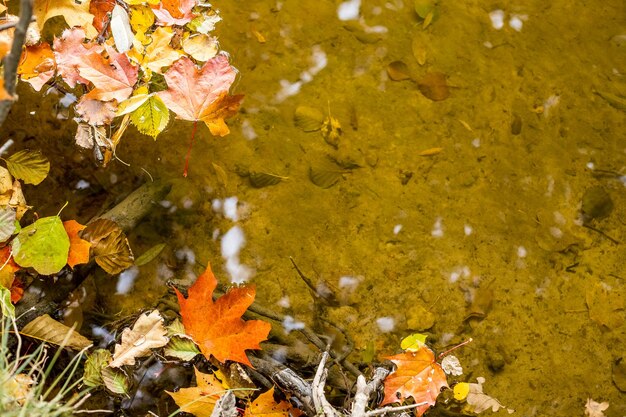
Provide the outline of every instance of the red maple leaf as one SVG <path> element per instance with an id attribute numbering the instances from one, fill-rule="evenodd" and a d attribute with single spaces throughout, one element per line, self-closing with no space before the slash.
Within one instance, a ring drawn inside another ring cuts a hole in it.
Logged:
<path id="1" fill-rule="evenodd" d="M 138 67 L 131 64 L 127 55 L 119 53 L 113 48 L 106 46 L 106 57 L 99 53 L 90 53 L 82 57 L 82 64 L 77 67 L 79 72 L 82 77 L 92 82 L 95 88 L 88 93 L 85 97 L 104 101 L 116 100 L 120 102 L 129 97 L 138 78 Z"/>
<path id="2" fill-rule="evenodd" d="M 190 22 L 194 18 L 192 11 L 193 7 L 197 4 L 195 0 L 162 0 L 156 5 L 152 6 L 153 11 L 157 19 L 158 24 L 166 26 L 175 25 L 184 25 Z"/>
<path id="3" fill-rule="evenodd" d="M 245 353 L 246 349 L 260 349 L 260 342 L 266 340 L 272 325 L 260 320 L 244 321 L 241 317 L 254 300 L 256 291 L 254 286 L 247 286 L 231 288 L 225 295 L 219 298 L 214 302 L 212 296 L 217 285 L 217 281 L 209 266 L 205 272 L 198 277 L 196 281 L 189 289 L 187 299 L 176 289 L 183 324 L 187 333 L 198 345 L 201 351 L 207 359 L 212 355 L 221 362 L 228 360 L 236 361 L 252 367 Z"/>
<path id="4" fill-rule="evenodd" d="M 184 177 L 187 173 L 189 157 L 196 129 L 196 123 L 201 120 L 208 126 L 212 134 L 218 136 L 224 136 L 230 132 L 223 119 L 233 116 L 237 111 L 244 95 L 228 96 L 229 89 L 236 77 L 236 71 L 229 63 L 227 56 L 223 54 L 219 54 L 205 63 L 201 68 L 197 67 L 192 60 L 187 57 L 182 57 L 173 64 L 164 75 L 169 89 L 158 94 L 169 109 L 176 112 L 177 118 L 195 122 L 185 164 Z"/>
<path id="5" fill-rule="evenodd" d="M 425 403 L 415 409 L 418 417 L 422 415 L 430 406 L 434 405 L 442 387 L 448 387 L 446 376 L 442 368 L 435 360 L 434 353 L 425 345 L 415 352 L 409 351 L 385 358 L 396 364 L 397 369 L 384 380 L 384 390 L 385 396 L 381 404 L 401 403 L 410 396 L 414 398 L 415 403 Z"/>
<path id="6" fill-rule="evenodd" d="M 53 44 L 54 54 L 58 72 L 66 83 L 71 87 L 75 87 L 77 82 L 87 84 L 90 82 L 81 76 L 78 71 L 78 67 L 83 65 L 82 57 L 90 52 L 101 53 L 104 48 L 100 45 L 94 42 L 85 43 L 85 31 L 81 28 L 66 29 L 62 34 L 60 38 L 55 38 Z"/>

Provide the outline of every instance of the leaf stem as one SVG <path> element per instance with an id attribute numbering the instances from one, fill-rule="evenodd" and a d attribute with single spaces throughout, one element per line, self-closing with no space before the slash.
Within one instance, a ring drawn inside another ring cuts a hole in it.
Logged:
<path id="1" fill-rule="evenodd" d="M 190 157 L 193 144 L 194 143 L 195 135 L 197 128 L 197 121 L 198 120 L 194 121 L 192 130 L 190 143 L 188 149 L 185 160 L 185 165 L 183 173 L 183 176 L 186 178 L 188 174 L 189 162 Z"/>

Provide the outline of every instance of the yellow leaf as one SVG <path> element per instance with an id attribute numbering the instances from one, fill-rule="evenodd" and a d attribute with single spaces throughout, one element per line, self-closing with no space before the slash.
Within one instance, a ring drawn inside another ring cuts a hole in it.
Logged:
<path id="1" fill-rule="evenodd" d="M 33 12 L 41 32 L 46 21 L 56 16 L 62 16 L 70 27 L 78 26 L 84 28 L 87 38 L 94 38 L 98 33 L 92 23 L 94 18 L 93 14 L 89 13 L 89 1 L 76 2 L 73 0 L 35 0 Z"/>
<path id="2" fill-rule="evenodd" d="M 181 56 L 180 52 L 173 49 L 169 44 L 173 34 L 170 28 L 158 27 L 151 36 L 151 41 L 142 52 L 137 51 L 136 48 L 128 52 L 129 57 L 137 61 L 143 70 L 161 73 L 161 68 L 168 67 Z"/>
<path id="3" fill-rule="evenodd" d="M 155 139 L 162 132 L 169 122 L 169 111 L 162 99 L 158 96 L 153 94 L 140 106 L 131 114 L 131 121 L 141 133 L 151 136 Z"/>
<path id="4" fill-rule="evenodd" d="M 218 45 L 217 38 L 204 34 L 197 34 L 192 36 L 188 36 L 183 39 L 182 45 L 185 52 L 197 61 L 204 62 L 214 57 L 217 53 L 219 48 Z"/>
<path id="5" fill-rule="evenodd" d="M 454 398 L 458 401 L 462 401 L 465 400 L 469 393 L 470 387 L 468 383 L 462 382 L 455 385 L 453 390 L 454 394 Z"/>
<path id="6" fill-rule="evenodd" d="M 225 390 L 218 380 L 211 374 L 200 373 L 195 367 L 196 387 L 182 388 L 177 392 L 170 392 L 166 391 L 174 400 L 179 407 L 181 411 L 193 414 L 197 417 L 210 417 L 216 403 L 225 392 Z"/>
<path id="7" fill-rule="evenodd" d="M 147 6 L 140 5 L 138 6 L 134 6 L 130 8 L 130 23 L 132 28 L 135 33 L 135 38 L 140 41 L 141 44 L 146 45 L 150 43 L 151 41 L 150 37 L 146 35 L 147 30 L 154 24 L 155 18 L 151 8 Z M 126 2 L 130 4 L 135 4 L 134 0 L 133 2 Z"/>

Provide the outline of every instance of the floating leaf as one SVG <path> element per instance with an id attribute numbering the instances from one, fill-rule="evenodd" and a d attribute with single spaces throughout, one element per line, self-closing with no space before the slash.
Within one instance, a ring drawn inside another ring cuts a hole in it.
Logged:
<path id="1" fill-rule="evenodd" d="M 422 79 L 418 81 L 418 87 L 421 93 L 430 100 L 437 101 L 442 101 L 449 97 L 449 90 L 447 84 L 445 74 L 438 72 L 428 72 Z"/>
<path id="2" fill-rule="evenodd" d="M 150 95 L 145 102 L 138 107 L 135 111 L 131 113 L 131 121 L 141 133 L 151 136 L 155 139 L 165 128 L 169 121 L 169 111 L 162 99 L 156 95 Z"/>
<path id="3" fill-rule="evenodd" d="M 188 361 L 192 360 L 195 356 L 201 353 L 197 346 L 191 339 L 176 337 L 171 337 L 169 343 L 165 346 L 164 351 L 164 355 L 177 358 L 184 361 Z"/>
<path id="4" fill-rule="evenodd" d="M 404 338 L 401 342 L 401 348 L 406 351 L 416 352 L 420 350 L 422 347 L 426 346 L 425 343 L 428 336 L 424 334 L 416 333 L 408 336 Z"/>
<path id="5" fill-rule="evenodd" d="M 292 408 L 289 402 L 283 400 L 277 403 L 274 398 L 274 386 L 270 390 L 258 396 L 245 410 L 244 417 L 289 417 Z"/>
<path id="6" fill-rule="evenodd" d="M 5 242 L 8 238 L 12 236 L 15 231 L 16 227 L 16 211 L 8 206 L 0 208 L 0 242 Z"/>
<path id="7" fill-rule="evenodd" d="M 311 167 L 309 171 L 309 176 L 311 181 L 320 188 L 327 189 L 331 187 L 337 183 L 341 179 L 342 175 L 342 171 L 320 169 Z"/>
<path id="8" fill-rule="evenodd" d="M 52 344 L 65 346 L 76 350 L 80 350 L 92 345 L 91 341 L 77 332 L 73 329 L 51 318 L 47 313 L 36 318 L 24 326 L 20 331 L 22 335 L 44 341 Z M 71 333 L 68 339 L 65 338 Z"/>
<path id="9" fill-rule="evenodd" d="M 130 385 L 127 377 L 123 371 L 108 367 L 103 368 L 101 373 L 103 382 L 107 389 L 115 394 L 128 395 Z"/>
<path id="10" fill-rule="evenodd" d="M 117 3 L 112 10 L 110 22 L 110 28 L 117 51 L 123 53 L 131 49 L 133 45 L 134 35 L 131 28 L 128 14 L 124 8 Z"/>
<path id="11" fill-rule="evenodd" d="M 56 69 L 56 64 L 50 44 L 46 42 L 41 42 L 34 45 L 25 45 L 17 71 L 21 80 L 28 82 L 36 91 L 40 91 L 43 86 L 53 77 Z"/>
<path id="12" fill-rule="evenodd" d="M 214 57 L 217 53 L 219 49 L 219 45 L 216 37 L 211 36 L 201 33 L 185 37 L 182 42 L 183 49 L 186 53 L 197 61 L 204 62 Z"/>
<path id="13" fill-rule="evenodd" d="M 111 367 L 119 367 L 123 365 L 135 365 L 135 358 L 146 356 L 150 354 L 152 349 L 164 346 L 168 343 L 169 339 L 165 336 L 166 330 L 163 324 L 163 319 L 158 310 L 153 310 L 149 315 L 145 313 L 139 316 L 132 329 L 126 328 L 122 332 L 121 344 L 116 344 L 113 356 L 113 361 L 108 365 Z"/>
<path id="14" fill-rule="evenodd" d="M 124 233 L 115 222 L 107 219 L 97 219 L 87 225 L 83 232 L 82 237 L 91 243 L 95 260 L 108 274 L 117 274 L 128 268 L 134 264 L 134 258 L 126 237 Z"/>
<path id="15" fill-rule="evenodd" d="M 249 171 L 249 179 L 252 186 L 256 188 L 261 188 L 277 184 L 288 178 L 284 177 L 273 174 L 261 172 L 257 172 Z"/>
<path id="16" fill-rule="evenodd" d="M 166 244 L 163 243 L 155 245 L 146 251 L 140 256 L 135 260 L 135 266 L 142 266 L 150 262 L 156 258 L 162 251 L 166 246 Z"/>
<path id="17" fill-rule="evenodd" d="M 67 263 L 71 268 L 78 264 L 83 264 L 89 262 L 89 253 L 91 245 L 89 242 L 80 238 L 79 234 L 86 226 L 82 225 L 74 220 L 70 220 L 62 223 L 70 240 L 70 246 Z"/>
<path id="18" fill-rule="evenodd" d="M 12 242 L 13 255 L 16 263 L 23 267 L 32 267 L 39 273 L 43 275 L 51 275 L 59 272 L 67 263 L 70 245 L 70 241 L 62 222 L 58 216 L 52 216 L 41 218 L 32 224 L 22 229 Z"/>
<path id="19" fill-rule="evenodd" d="M 384 382 L 384 390 L 385 396 L 381 405 L 404 402 L 407 398 L 412 397 L 416 403 L 425 403 L 415 409 L 417 416 L 421 416 L 430 406 L 434 405 L 442 388 L 448 386 L 446 376 L 442 368 L 435 360 L 434 353 L 427 346 L 423 346 L 415 352 L 409 351 L 386 358 L 394 363 L 397 367 L 395 371 L 388 375 Z"/>
<path id="20" fill-rule="evenodd" d="M 196 281 L 189 289 L 187 299 L 176 289 L 181 317 L 187 334 L 191 336 L 207 359 L 212 355 L 220 362 L 231 360 L 251 366 L 245 352 L 249 349 L 260 349 L 260 342 L 266 340 L 271 328 L 269 323 L 259 320 L 252 320 L 244 321 L 241 317 L 254 300 L 256 292 L 254 286 L 244 286 L 231 288 L 227 293 L 213 302 L 212 295 L 217 285 L 217 281 L 208 265 L 206 271 L 198 277 Z"/>
<path id="21" fill-rule="evenodd" d="M 28 184 L 38 185 L 40 183 L 45 179 L 49 172 L 50 168 L 50 164 L 47 158 L 39 151 L 22 150 L 6 158 L 7 167 L 9 171 L 14 177 L 22 180 Z"/>
<path id="22" fill-rule="evenodd" d="M 177 392 L 164 391 L 171 396 L 179 407 L 181 411 L 193 414 L 197 417 L 211 417 L 214 408 L 216 403 L 222 395 L 226 392 L 224 388 L 214 375 L 210 374 L 201 373 L 194 367 L 197 387 L 182 388 Z"/>
<path id="23" fill-rule="evenodd" d="M 102 373 L 103 369 L 107 367 L 112 358 L 111 353 L 105 349 L 98 349 L 87 356 L 84 367 L 83 383 L 87 386 L 92 387 L 96 387 L 104 384 Z"/>
<path id="24" fill-rule="evenodd" d="M 306 132 L 311 132 L 315 131 L 320 130 L 324 121 L 324 116 L 322 112 L 314 108 L 309 107 L 305 106 L 300 106 L 296 108 L 294 116 L 294 122 L 295 126 L 301 129 Z"/>
<path id="25" fill-rule="evenodd" d="M 399 81 L 406 80 L 411 78 L 409 69 L 406 63 L 402 61 L 395 61 L 390 63 L 387 67 L 387 73 L 390 79 L 394 81 Z"/>

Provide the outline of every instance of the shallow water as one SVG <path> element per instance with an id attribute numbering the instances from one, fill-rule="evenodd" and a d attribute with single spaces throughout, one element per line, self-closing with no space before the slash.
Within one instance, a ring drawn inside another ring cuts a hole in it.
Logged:
<path id="1" fill-rule="evenodd" d="M 61 195 L 72 203 L 64 214 L 85 221 L 151 175 L 176 179 L 169 198 L 130 237 L 137 255 L 161 241 L 169 245 L 158 260 L 141 268 L 126 290 L 114 278 L 98 281 L 99 305 L 105 312 L 126 314 L 153 305 L 166 291 L 166 280 L 188 284 L 208 261 L 222 282 L 249 277 L 257 286 L 257 300 L 319 330 L 335 334 L 328 321 L 346 329 L 354 344 L 356 362 L 375 352 L 376 359 L 397 352 L 401 338 L 416 331 L 426 332 L 437 349 L 472 338 L 473 342 L 456 353 L 469 375 L 486 377 L 485 391 L 521 416 L 582 415 L 587 398 L 611 403 L 606 416 L 626 415 L 626 397 L 612 381 L 612 364 L 626 355 L 626 327 L 624 323 L 625 246 L 626 236 L 626 165 L 625 114 L 595 92 L 626 96 L 624 2 L 527 1 L 520 5 L 506 2 L 439 2 L 438 16 L 426 29 L 408 1 L 362 1 L 360 22 L 338 20 L 338 2 L 288 2 L 260 1 L 215 3 L 223 16 L 217 35 L 241 74 L 235 90 L 247 95 L 240 115 L 230 121 L 231 135 L 216 139 L 202 126 L 193 149 L 189 179 L 182 179 L 183 160 L 191 130 L 189 122 L 172 122 L 156 143 L 130 129 L 117 153 L 130 167 L 117 162 L 106 169 L 94 169 L 89 154 L 79 154 L 71 145 L 73 122 L 54 120 L 55 96 L 44 99 L 33 116 L 30 93 L 22 85 L 22 99 L 3 135 L 58 150 L 48 189 L 27 189 L 27 197 L 43 216 L 57 212 Z M 294 124 L 294 112 L 299 105 L 313 107 L 338 119 L 343 131 L 336 150 L 317 132 L 305 132 Z M 445 73 L 451 95 L 435 103 L 421 94 L 413 80 L 391 81 L 385 69 L 392 61 L 403 61 L 416 81 L 429 72 Z M 590 224 L 607 235 L 582 226 L 581 203 L 586 190 L 602 185 L 615 204 L 611 214 Z M 317 285 L 329 289 L 338 302 L 323 304 L 296 273 L 288 257 Z M 255 189 L 242 171 L 264 172 L 289 178 L 275 185 Z M 337 184 L 325 190 L 311 182 L 310 169 L 339 171 Z M 214 201 L 236 196 L 236 218 Z M 504 11 L 504 28 L 495 29 L 489 12 Z M 415 41 L 426 62 L 420 66 L 412 50 Z M 421 156 L 419 152 L 442 147 L 440 154 Z M 246 243 L 238 252 L 238 232 L 243 234 Z M 90 182 L 86 189 L 75 189 L 80 179 Z M 59 201 L 48 198 L 50 189 L 58 191 Z M 18 122 L 33 119 L 32 129 Z"/>

